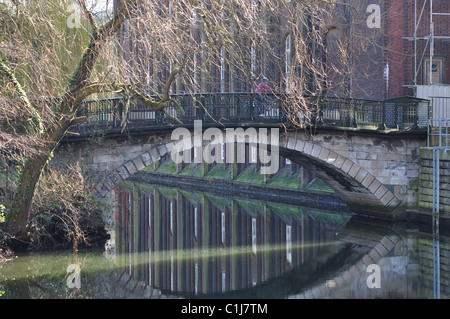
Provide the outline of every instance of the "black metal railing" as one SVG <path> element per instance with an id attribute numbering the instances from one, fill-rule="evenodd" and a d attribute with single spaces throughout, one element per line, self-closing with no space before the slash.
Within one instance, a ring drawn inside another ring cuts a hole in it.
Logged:
<path id="1" fill-rule="evenodd" d="M 368 100 L 325 96 L 317 97 L 307 96 L 303 99 L 305 107 L 296 109 L 292 107 L 296 102 L 295 97 L 284 94 L 268 94 L 262 95 L 251 93 L 201 93 L 197 94 L 176 94 L 171 96 L 183 110 L 184 115 L 177 106 L 173 105 L 166 109 L 169 114 L 177 118 L 185 124 L 191 124 L 195 120 L 201 120 L 207 122 L 219 121 L 226 124 L 249 122 L 260 123 L 280 123 L 289 124 L 289 117 L 285 112 L 303 112 L 304 117 L 313 120 L 306 124 L 348 127 L 361 127 L 377 129 L 391 128 L 404 129 L 426 128 L 429 117 L 429 101 L 412 97 L 405 97 L 383 100 Z M 87 123 L 71 128 L 71 131 L 83 134 L 88 134 L 96 130 L 120 130 L 125 121 L 128 129 L 177 124 L 174 120 L 167 116 L 162 112 L 151 110 L 131 99 L 126 115 L 125 99 L 121 98 L 108 98 L 110 99 L 86 100 L 78 110 L 77 116 L 87 116 Z"/>

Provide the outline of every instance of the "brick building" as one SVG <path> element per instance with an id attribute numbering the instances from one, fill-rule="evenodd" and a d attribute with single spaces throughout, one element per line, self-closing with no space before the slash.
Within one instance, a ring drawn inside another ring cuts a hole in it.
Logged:
<path id="1" fill-rule="evenodd" d="M 346 0 L 334 5 L 327 16 L 311 18 L 310 24 L 305 24 L 306 34 L 303 44 L 309 47 L 305 52 L 312 55 L 317 64 L 315 70 L 325 70 L 320 74 L 312 68 L 308 71 L 309 75 L 303 77 L 304 81 L 315 79 L 316 83 L 306 84 L 308 93 L 370 99 L 381 99 L 415 94 L 414 85 L 430 85 L 430 71 L 433 84 L 450 84 L 450 0 Z M 299 60 L 291 62 L 299 52 L 295 46 L 298 34 L 291 34 L 289 25 L 283 17 L 269 17 L 274 40 L 279 42 L 273 44 L 272 57 L 268 57 L 264 49 L 259 49 L 257 43 L 250 36 L 242 38 L 240 51 L 247 56 L 241 59 L 249 66 L 241 65 L 234 67 L 237 63 L 230 54 L 218 47 L 216 57 L 206 57 L 199 53 L 194 53 L 193 62 L 189 65 L 191 76 L 190 83 L 195 85 L 195 92 L 251 92 L 255 84 L 253 80 L 264 75 L 269 77 L 272 86 L 276 92 L 289 92 L 292 85 L 290 76 L 303 73 Z M 160 89 L 172 66 L 166 55 L 158 53 L 156 58 L 146 58 L 153 54 L 139 48 L 135 43 L 139 43 L 132 25 L 126 22 L 122 29 L 124 57 L 140 54 L 134 61 L 145 61 L 145 65 L 141 65 L 142 80 L 156 92 Z M 196 20 L 196 26 L 192 32 L 199 32 L 191 38 L 198 42 L 199 47 L 206 46 L 204 35 L 200 20 Z M 182 83 L 173 83 L 173 93 L 185 93 L 189 80 Z M 168 0 L 160 2 L 162 6 L 161 14 L 169 16 L 168 12 L 175 4 Z M 324 35 L 320 41 L 316 39 L 308 42 L 308 32 Z M 199 66 L 204 66 L 208 63 L 212 63 L 207 75 Z M 434 24 L 434 36 L 430 37 L 430 17 Z M 432 62 L 430 67 L 430 47 L 433 47 Z M 287 0 L 288 5 L 295 6 L 297 2 Z M 251 76 L 243 73 L 244 69 L 251 70 Z M 120 0 L 115 0 L 115 7 L 120 6 Z M 431 1 L 435 15 L 431 17 Z M 324 85 L 317 86 L 319 82 Z"/>
<path id="2" fill-rule="evenodd" d="M 389 76 L 389 89 L 388 96 L 390 97 L 415 94 L 411 87 L 415 85 L 444 84 L 450 84 L 450 2 L 446 0 L 436 0 L 432 1 L 420 0 L 385 1 L 384 5 L 386 12 L 385 23 L 384 27 L 386 31 L 386 47 L 388 51 L 388 59 L 390 67 Z M 431 78 L 430 82 L 430 56 L 432 56 Z M 434 34 L 431 40 L 429 36 L 433 29 Z M 431 55 L 430 48 L 435 52 Z M 414 33 L 417 25 L 417 34 Z M 431 12 L 431 3 L 433 7 Z M 432 29 L 431 20 L 433 24 Z"/>
<path id="3" fill-rule="evenodd" d="M 347 0 L 354 9 L 350 18 L 351 27 L 346 30 L 355 41 L 352 45 L 353 59 L 351 93 L 352 97 L 381 99 L 415 94 L 414 87 L 418 85 L 430 85 L 430 70 L 432 74 L 432 84 L 450 84 L 450 1 L 444 0 L 432 0 L 433 13 L 434 36 L 430 39 L 431 26 L 430 19 L 431 8 L 428 0 Z M 340 25 L 345 24 L 345 13 L 343 9 L 336 15 Z M 330 42 L 341 31 L 331 25 Z M 430 69 L 430 47 L 433 47 L 432 64 Z M 337 81 L 342 83 L 346 80 L 338 77 Z"/>

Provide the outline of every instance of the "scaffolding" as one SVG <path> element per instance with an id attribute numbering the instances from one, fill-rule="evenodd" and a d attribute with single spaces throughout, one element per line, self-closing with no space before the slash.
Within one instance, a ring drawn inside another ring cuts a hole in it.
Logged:
<path id="1" fill-rule="evenodd" d="M 440 289 L 441 291 L 440 283 L 441 279 L 440 274 L 440 251 L 439 230 L 440 208 L 440 194 L 441 186 L 440 181 L 441 173 L 440 169 L 441 165 L 440 157 L 442 152 L 445 156 L 450 150 L 450 131 L 449 129 L 450 119 L 441 119 L 435 120 L 433 126 L 430 119 L 428 130 L 428 138 L 427 147 L 431 147 L 433 152 L 432 169 L 432 226 L 433 248 L 433 283 L 434 299 L 440 299 Z M 437 125 L 438 130 L 435 129 Z"/>
<path id="2" fill-rule="evenodd" d="M 414 42 L 414 88 L 416 88 L 418 79 L 419 72 L 423 64 L 425 54 L 429 49 L 429 60 L 430 58 L 429 67 L 429 84 L 433 86 L 433 72 L 434 46 L 436 40 L 450 40 L 450 36 L 442 35 L 435 35 L 435 23 L 433 18 L 436 16 L 450 16 L 450 13 L 444 12 L 433 12 L 433 0 L 425 0 L 421 6 L 418 3 L 419 0 L 414 0 L 414 33 L 412 37 L 404 37 L 404 38 Z M 429 34 L 425 36 L 419 36 L 418 33 L 425 10 L 429 4 Z M 425 39 L 426 43 L 424 48 L 420 56 L 420 62 L 419 57 L 418 41 L 420 41 Z"/>
<path id="3" fill-rule="evenodd" d="M 414 41 L 414 81 L 413 88 L 417 97 L 418 81 L 419 72 L 423 67 L 425 54 L 429 49 L 428 84 L 433 87 L 427 88 L 420 94 L 428 95 L 432 102 L 432 112 L 430 119 L 428 133 L 428 147 L 432 147 L 433 153 L 433 166 L 432 170 L 433 174 L 432 187 L 433 200 L 432 207 L 432 224 L 433 246 L 433 290 L 435 299 L 440 299 L 440 265 L 440 245 L 439 236 L 440 204 L 440 155 L 442 151 L 445 154 L 450 151 L 449 144 L 449 128 L 450 120 L 446 111 L 448 103 L 450 100 L 447 89 L 443 94 L 439 94 L 434 86 L 439 83 L 434 83 L 433 78 L 435 40 L 450 40 L 450 36 L 444 35 L 436 35 L 434 17 L 437 16 L 450 16 L 450 13 L 436 12 L 433 9 L 433 0 L 424 0 L 419 12 L 418 0 L 414 0 L 414 32 L 413 37 L 406 37 L 409 41 Z M 429 34 L 426 36 L 418 36 L 419 27 L 421 23 L 427 5 L 429 5 Z M 419 59 L 418 41 L 426 40 L 425 45 Z M 430 142 L 433 136 L 438 138 L 438 142 Z"/>

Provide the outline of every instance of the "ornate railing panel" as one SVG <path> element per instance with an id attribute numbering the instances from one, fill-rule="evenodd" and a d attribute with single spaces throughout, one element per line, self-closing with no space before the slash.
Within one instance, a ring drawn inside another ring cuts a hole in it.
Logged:
<path id="1" fill-rule="evenodd" d="M 341 127 L 358 127 L 378 129 L 391 128 L 405 129 L 426 128 L 429 116 L 429 101 L 412 97 L 406 97 L 383 100 L 369 100 L 322 96 L 318 97 L 305 96 L 307 107 L 302 110 L 306 118 L 313 120 L 308 124 Z M 200 120 L 212 123 L 216 121 L 226 124 L 251 122 L 256 123 L 281 123 L 289 125 L 288 117 L 285 112 L 289 109 L 287 103 L 293 103 L 295 97 L 282 94 L 264 94 L 244 93 L 175 94 L 171 96 L 184 111 L 184 115 L 176 105 L 170 106 L 167 111 L 170 115 L 179 119 L 185 124 L 191 124 L 195 120 Z M 120 130 L 125 122 L 127 129 L 138 129 L 152 126 L 178 124 L 167 116 L 163 112 L 153 111 L 131 99 L 127 105 L 127 101 L 122 98 L 108 98 L 110 99 L 85 100 L 76 115 L 81 116 L 86 116 L 88 120 L 85 124 L 71 128 L 71 131 L 83 134 L 88 134 L 97 130 Z"/>

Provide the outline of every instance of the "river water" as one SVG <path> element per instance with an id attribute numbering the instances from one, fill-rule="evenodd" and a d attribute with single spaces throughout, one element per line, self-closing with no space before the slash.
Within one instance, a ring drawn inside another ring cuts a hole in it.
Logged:
<path id="1" fill-rule="evenodd" d="M 108 223 L 111 236 L 105 249 L 69 252 L 26 253 L 0 266 L 0 299 L 31 298 L 170 298 L 204 299 L 235 298 L 284 298 L 301 299 L 328 298 L 448 298 L 450 290 L 450 279 L 448 273 L 450 244 L 444 228 L 437 237 L 428 223 L 382 221 L 352 214 L 336 203 L 323 204 L 319 207 L 303 202 L 296 205 L 228 196 L 148 184 L 128 183 L 118 191 Z"/>

